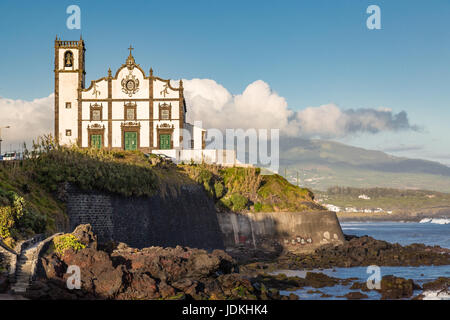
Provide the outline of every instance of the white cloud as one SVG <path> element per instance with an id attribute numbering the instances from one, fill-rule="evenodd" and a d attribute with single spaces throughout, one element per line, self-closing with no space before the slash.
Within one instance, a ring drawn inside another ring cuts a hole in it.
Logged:
<path id="1" fill-rule="evenodd" d="M 44 134 L 53 133 L 54 103 L 54 93 L 47 97 L 36 99 L 32 101 L 16 100 L 4 98 L 0 97 L 0 127 L 11 126 L 11 129 L 2 129 L 2 137 L 4 141 L 2 147 L 3 152 L 9 149 L 10 143 L 14 149 L 18 149 L 25 141 L 30 148 L 32 140 Z"/>
<path id="2" fill-rule="evenodd" d="M 261 80 L 256 81 L 247 86 L 243 93 L 238 95 L 232 95 L 221 85 L 210 79 L 195 79 L 191 80 L 184 80 L 185 95 L 188 106 L 188 113 L 187 117 L 189 121 L 201 120 L 205 128 L 216 128 L 220 129 L 233 128 L 240 128 L 244 129 L 253 128 L 279 128 L 282 134 L 289 136 L 332 138 L 343 137 L 355 133 L 365 132 L 374 133 L 385 131 L 416 130 L 419 128 L 410 125 L 406 112 L 393 113 L 391 109 L 381 107 L 377 109 L 350 109 L 344 110 L 333 104 L 327 104 L 316 107 L 309 107 L 297 112 L 289 109 L 286 100 L 275 92 L 273 92 L 268 84 Z"/>

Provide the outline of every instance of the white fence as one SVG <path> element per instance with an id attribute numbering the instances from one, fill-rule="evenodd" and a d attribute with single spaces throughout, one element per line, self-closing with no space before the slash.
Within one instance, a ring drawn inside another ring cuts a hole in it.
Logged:
<path id="1" fill-rule="evenodd" d="M 191 161 L 195 163 L 202 163 L 215 164 L 225 166 L 231 166 L 250 167 L 253 165 L 246 164 L 239 162 L 236 158 L 236 152 L 233 150 L 200 149 L 199 149 L 172 149 L 168 150 L 153 150 L 152 153 L 155 154 L 161 154 L 169 157 L 176 163 L 182 163 L 180 162 L 190 163 Z"/>

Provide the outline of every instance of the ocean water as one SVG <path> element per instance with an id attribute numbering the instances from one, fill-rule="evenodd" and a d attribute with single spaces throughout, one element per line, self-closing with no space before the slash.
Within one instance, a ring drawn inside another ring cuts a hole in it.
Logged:
<path id="1" fill-rule="evenodd" d="M 371 236 L 377 239 L 404 245 L 415 243 L 423 243 L 427 245 L 438 245 L 446 248 L 450 248 L 450 224 L 447 223 L 448 219 L 440 219 L 436 221 L 423 219 L 421 222 L 346 222 L 341 224 L 344 233 L 360 236 L 366 235 Z M 393 275 L 408 279 L 412 279 L 419 285 L 436 279 L 440 277 L 450 277 L 450 265 L 448 266 L 393 267 L 379 267 L 380 277 L 387 275 Z M 302 288 L 301 290 L 293 291 L 302 299 L 332 299 L 334 300 L 347 299 L 342 296 L 351 291 L 359 291 L 357 290 L 349 290 L 351 285 L 346 286 L 338 285 L 338 286 L 316 289 L 309 287 Z M 365 267 L 354 267 L 350 268 L 341 268 L 318 270 L 313 270 L 313 272 L 321 272 L 333 277 L 344 279 L 347 278 L 357 278 L 359 282 L 366 282 L 373 273 Z M 417 290 L 414 295 L 423 293 L 427 299 L 443 299 L 448 300 L 450 297 L 448 293 L 424 292 Z M 278 270 L 273 274 L 283 273 L 289 276 L 295 276 L 304 277 L 307 271 L 303 270 Z M 370 292 L 361 292 L 368 295 L 368 299 L 380 299 L 380 294 L 372 289 Z M 321 293 L 307 293 L 312 290 L 320 290 Z M 281 294 L 289 294 L 290 292 L 282 290 Z M 322 297 L 322 293 L 332 296 L 330 297 Z"/>
<path id="2" fill-rule="evenodd" d="M 340 224 L 344 233 L 359 236 L 367 235 L 379 240 L 384 240 L 393 243 L 399 243 L 402 245 L 406 245 L 414 243 L 422 243 L 428 245 L 438 245 L 445 248 L 450 248 L 450 219 L 424 219 L 420 222 L 344 222 Z"/>

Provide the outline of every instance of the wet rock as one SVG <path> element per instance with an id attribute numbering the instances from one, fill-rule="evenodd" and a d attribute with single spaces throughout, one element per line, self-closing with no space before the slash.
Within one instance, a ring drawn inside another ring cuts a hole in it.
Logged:
<path id="1" fill-rule="evenodd" d="M 414 244 L 407 246 L 402 246 L 399 244 L 393 244 L 366 236 L 360 237 L 353 236 L 346 239 L 348 239 L 344 244 L 336 246 L 331 244 L 325 245 L 317 249 L 312 254 L 298 254 L 286 253 L 270 263 L 266 263 L 266 268 L 277 269 L 290 269 L 325 268 L 367 266 L 371 265 L 408 266 L 433 265 L 450 265 L 450 249 L 442 248 L 438 246 L 426 246 L 422 244 Z"/>
<path id="2" fill-rule="evenodd" d="M 289 300 L 299 300 L 299 299 L 298 295 L 294 294 L 295 293 L 290 293 L 289 296 Z"/>
<path id="3" fill-rule="evenodd" d="M 354 292 L 350 292 L 343 296 L 346 298 L 350 300 L 354 300 L 365 299 L 369 297 L 367 295 L 362 293 L 358 291 L 352 291 Z"/>
<path id="4" fill-rule="evenodd" d="M 389 275 L 383 277 L 381 281 L 381 287 L 380 291 L 381 295 L 381 299 L 395 299 L 410 298 L 413 294 L 414 289 L 417 288 L 412 279 L 406 279 Z"/>
<path id="5" fill-rule="evenodd" d="M 428 282 L 424 284 L 423 285 L 423 290 L 426 291 L 450 291 L 450 278 L 446 277 L 439 277 L 439 278 L 433 281 Z"/>
<path id="6" fill-rule="evenodd" d="M 340 279 L 335 278 L 327 276 L 326 274 L 321 273 L 307 272 L 306 275 L 305 280 L 307 283 L 307 285 L 316 288 L 320 288 L 333 286 L 339 283 Z"/>
<path id="7" fill-rule="evenodd" d="M 366 282 L 354 282 L 350 288 L 352 290 L 371 291 L 370 290 L 368 287 Z"/>

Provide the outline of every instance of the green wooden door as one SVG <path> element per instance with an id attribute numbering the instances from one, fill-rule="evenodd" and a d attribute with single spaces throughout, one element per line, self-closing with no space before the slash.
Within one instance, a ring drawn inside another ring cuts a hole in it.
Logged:
<path id="1" fill-rule="evenodd" d="M 93 134 L 92 136 L 91 134 L 91 147 L 100 149 L 102 146 L 102 135 Z"/>
<path id="2" fill-rule="evenodd" d="M 171 149 L 171 135 L 169 134 L 160 134 L 160 149 Z"/>
<path id="3" fill-rule="evenodd" d="M 124 135 L 124 142 L 125 150 L 137 150 L 137 132 L 125 132 Z"/>

